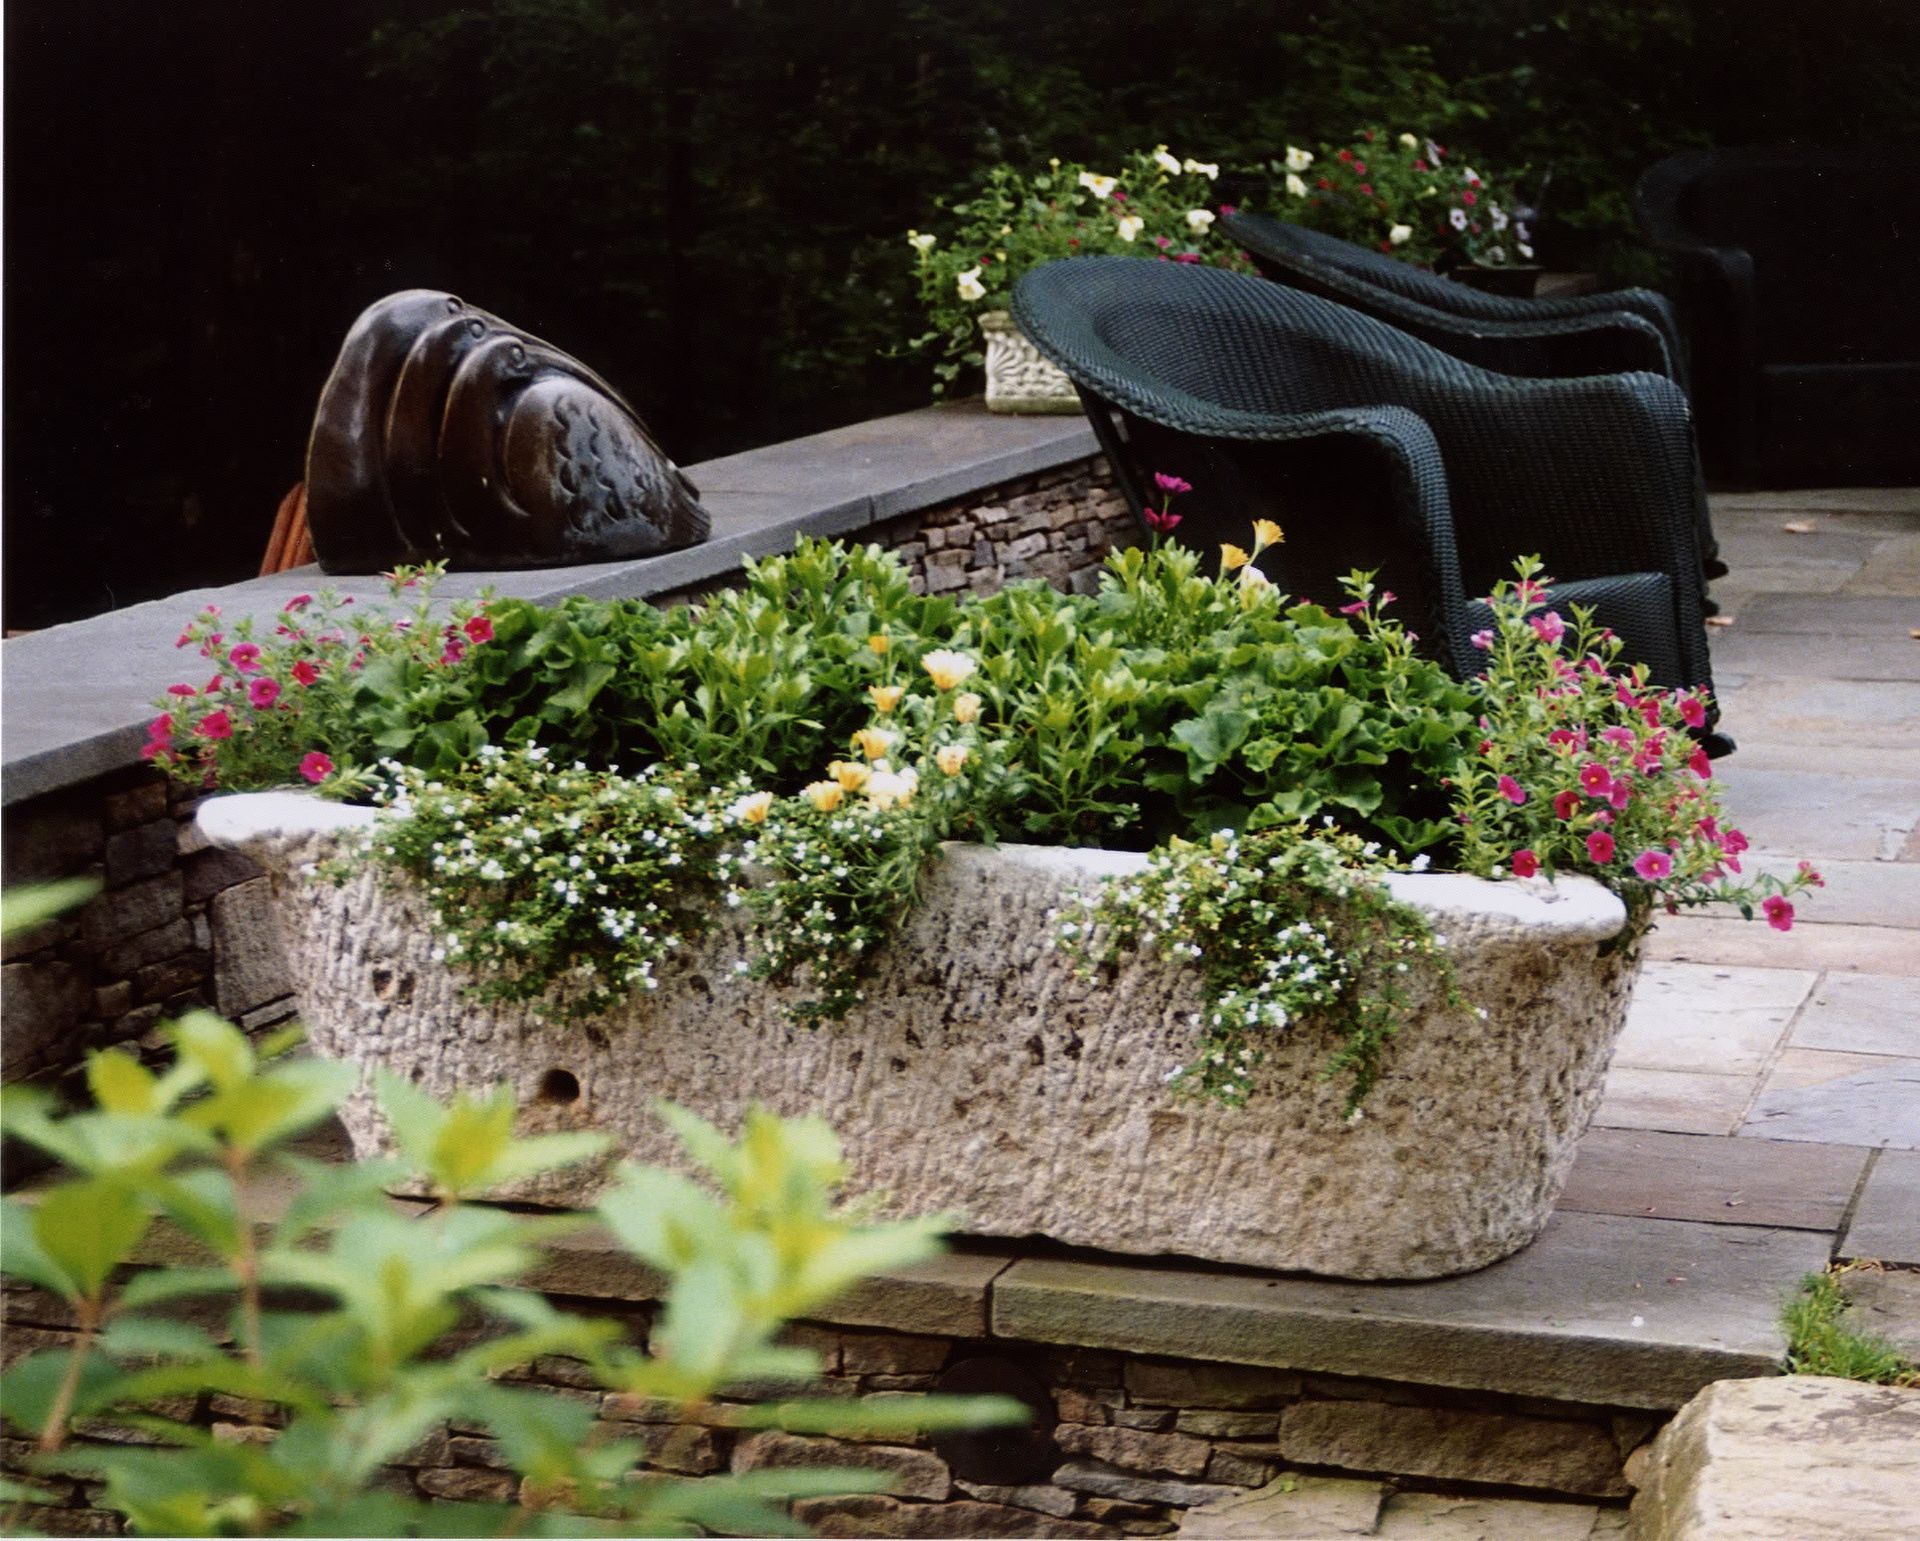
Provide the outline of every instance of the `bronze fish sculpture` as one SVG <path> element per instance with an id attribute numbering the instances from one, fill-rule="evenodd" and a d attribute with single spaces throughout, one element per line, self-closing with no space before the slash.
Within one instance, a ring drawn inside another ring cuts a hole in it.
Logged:
<path id="1" fill-rule="evenodd" d="M 364 311 L 349 332 L 321 395 L 307 452 L 307 511 L 319 563 L 328 573 L 362 573 L 438 559 L 457 569 L 510 569 L 621 560 L 697 544 L 709 535 L 710 521 L 693 484 L 661 450 L 648 428 L 617 390 L 572 356 L 453 295 L 410 289 L 388 296 Z"/>

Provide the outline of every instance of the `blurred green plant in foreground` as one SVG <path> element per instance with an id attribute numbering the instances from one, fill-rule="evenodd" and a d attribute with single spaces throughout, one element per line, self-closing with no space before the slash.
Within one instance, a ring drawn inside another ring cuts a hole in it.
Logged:
<path id="1" fill-rule="evenodd" d="M 68 1170 L 57 1182 L 4 1202 L 3 1272 L 67 1301 L 79 1329 L 74 1345 L 25 1356 L 0 1381 L 5 1420 L 39 1444 L 36 1464 L 105 1483 L 101 1502 L 143 1533 L 177 1535 L 557 1535 L 804 1534 L 783 1508 L 790 1498 L 878 1490 L 886 1478 L 860 1470 L 763 1470 L 688 1480 L 635 1470 L 647 1451 L 642 1440 L 607 1438 L 590 1405 L 499 1377 L 548 1354 L 583 1361 L 599 1385 L 739 1428 L 879 1436 L 1018 1421 L 1027 1411 L 1009 1399 L 924 1397 L 872 1404 L 817 1400 L 707 1406 L 711 1398 L 747 1382 L 803 1385 L 822 1371 L 813 1351 L 775 1341 L 785 1321 L 812 1313 L 861 1277 L 937 1252 L 939 1220 L 863 1225 L 835 1210 L 840 1145 L 825 1122 L 752 1111 L 737 1142 L 686 1111 L 660 1107 L 712 1189 L 661 1168 L 624 1167 L 593 1215 L 528 1215 L 468 1201 L 476 1192 L 604 1154 L 605 1137 L 588 1131 L 514 1137 L 515 1101 L 505 1087 L 440 1104 L 396 1076 L 377 1086 L 399 1155 L 341 1166 L 297 1154 L 288 1144 L 327 1119 L 354 1084 L 351 1066 L 284 1054 L 295 1034 L 256 1049 L 233 1024 L 201 1011 L 174 1024 L 175 1062 L 158 1074 L 118 1048 L 93 1053 L 87 1067 L 94 1107 L 61 1115 L 44 1092 L 13 1086 L 0 1095 L 6 1133 L 53 1156 Z M 626 1341 L 620 1323 L 563 1312 L 516 1282 L 542 1261 L 544 1244 L 598 1219 L 625 1250 L 669 1280 L 647 1352 Z M 392 1491 L 383 1472 L 453 1417 L 485 1427 L 520 1482 L 517 1502 L 434 1502 Z M 269 1443 L 230 1443 L 172 1414 L 206 1393 L 253 1400 L 281 1427 Z M 206 1265 L 129 1269 L 150 1229 L 165 1222 L 194 1242 Z M 153 1444 L 67 1444 L 76 1421 L 105 1418 L 137 1430 Z M 226 1327 L 211 1332 L 178 1310 L 189 1296 L 216 1300 Z M 256 1211 L 269 1174 L 292 1194 L 270 1219 Z M 435 1196 L 425 1214 L 387 1197 L 400 1185 Z M 43 1496 L 17 1481 L 0 1495 L 20 1507 Z"/>

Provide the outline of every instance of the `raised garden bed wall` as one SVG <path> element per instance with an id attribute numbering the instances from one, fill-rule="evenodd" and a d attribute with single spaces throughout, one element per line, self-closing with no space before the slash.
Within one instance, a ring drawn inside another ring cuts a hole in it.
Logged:
<path id="1" fill-rule="evenodd" d="M 9 708 L 3 879 L 9 885 L 91 874 L 104 890 L 81 910 L 8 943 L 4 965 L 4 1080 L 60 1075 L 79 1065 L 88 1049 L 128 1043 L 153 1045 L 157 1023 L 195 1005 L 210 1006 L 253 1030 L 286 1020 L 294 1007 L 261 874 L 241 856 L 209 849 L 190 823 L 194 802 L 136 759 L 148 705 L 185 667 L 171 645 L 183 621 L 210 600 L 232 615 L 270 612 L 290 594 L 330 583 L 346 592 L 374 592 L 378 578 L 328 578 L 312 568 L 219 591 L 201 591 L 4 644 Z M 908 414 L 691 469 L 717 516 L 711 546 L 644 561 L 541 573 L 490 575 L 502 592 L 557 599 L 571 593 L 624 594 L 670 605 L 737 582 L 743 556 L 785 550 L 802 534 L 836 533 L 894 548 L 929 592 L 992 591 L 1011 580 L 1038 576 L 1062 588 L 1090 588 L 1109 549 L 1133 538 L 1134 526 L 1083 421 L 1019 422 L 959 407 Z M 65 744 L 23 718 L 39 687 L 70 676 L 78 668 L 124 699 L 123 749 L 112 753 L 111 715 L 77 723 Z M 785 496 L 726 487 L 784 479 Z M 849 467 L 870 473 L 850 497 Z M 447 590 L 468 593 L 481 582 L 448 580 Z M 806 464 L 817 465 L 820 486 L 806 484 Z M 1004 438 L 1012 450 L 983 451 Z"/>

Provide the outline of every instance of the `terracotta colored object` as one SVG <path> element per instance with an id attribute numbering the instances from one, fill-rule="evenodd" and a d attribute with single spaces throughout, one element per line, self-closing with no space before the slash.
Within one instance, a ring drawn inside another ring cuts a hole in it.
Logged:
<path id="1" fill-rule="evenodd" d="M 279 506 L 258 576 L 269 576 L 315 562 L 316 556 L 307 524 L 305 483 L 296 483 L 283 498 Z"/>
<path id="2" fill-rule="evenodd" d="M 318 405 L 307 458 L 307 522 L 323 570 L 341 573 L 380 571 L 399 564 L 442 559 L 455 568 L 502 569 L 618 560 L 699 543 L 710 529 L 695 488 L 658 446 L 645 424 L 612 386 L 572 356 L 449 294 L 414 289 L 388 296 L 365 311 L 350 330 Z"/>

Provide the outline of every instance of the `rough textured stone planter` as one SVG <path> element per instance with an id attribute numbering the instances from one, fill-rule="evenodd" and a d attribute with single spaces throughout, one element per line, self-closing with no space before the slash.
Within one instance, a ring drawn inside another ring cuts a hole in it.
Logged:
<path id="1" fill-rule="evenodd" d="M 746 942 L 728 914 L 655 992 L 591 1026 L 541 1021 L 519 1006 L 480 1006 L 437 961 L 424 894 L 370 865 L 336 888 L 309 875 L 369 813 L 287 792 L 209 800 L 198 817 L 214 842 L 245 852 L 272 872 L 291 973 L 314 1048 L 368 1069 L 343 1117 L 359 1151 L 379 1151 L 387 1134 L 369 1093 L 371 1068 L 389 1066 L 440 1096 L 505 1079 L 515 1084 L 532 1128 L 599 1127 L 639 1160 L 675 1162 L 677 1146 L 649 1109 L 669 1097 L 730 1128 L 751 1104 L 826 1115 L 845 1141 L 853 1193 L 875 1196 L 889 1213 L 953 1212 L 964 1231 L 1360 1278 L 1427 1278 L 1481 1267 L 1526 1245 L 1546 1222 L 1594 1109 L 1636 972 L 1633 949 L 1605 947 L 1626 921 L 1621 902 L 1590 879 L 1495 884 L 1452 874 L 1394 878 L 1396 893 L 1428 910 L 1483 1018 L 1418 1000 L 1391 1048 L 1387 1072 L 1355 1121 L 1340 1118 L 1343 1085 L 1321 1079 L 1331 1040 L 1307 1029 L 1275 1045 L 1254 1100 L 1241 1111 L 1171 1097 L 1164 1081 L 1189 1050 L 1200 984 L 1194 971 L 1146 957 L 1085 981 L 1049 945 L 1048 913 L 1069 893 L 1142 864 L 1137 855 L 1031 847 L 953 847 L 930 878 L 923 903 L 875 966 L 865 1007 L 841 1023 L 810 1032 L 786 1024 L 782 993 L 734 974 Z M 542 1180 L 511 1195 L 561 1205 L 590 1200 L 604 1173 L 575 1171 Z"/>
<path id="2" fill-rule="evenodd" d="M 1084 408 L 1070 380 L 1058 367 L 1041 355 L 1015 324 L 1008 311 L 992 311 L 979 317 L 985 350 L 986 406 L 991 412 L 1025 414 L 1078 414 Z"/>

